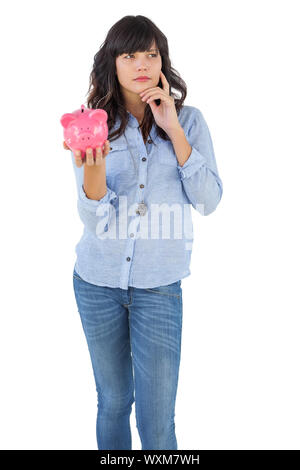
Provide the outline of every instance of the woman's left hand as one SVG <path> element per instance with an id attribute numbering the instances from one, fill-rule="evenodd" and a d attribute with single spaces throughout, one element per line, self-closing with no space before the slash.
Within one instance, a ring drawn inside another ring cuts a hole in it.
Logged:
<path id="1" fill-rule="evenodd" d="M 161 82 L 162 80 L 163 89 L 159 86 L 142 91 L 140 94 L 142 101 L 146 101 L 151 108 L 156 124 L 164 130 L 168 134 L 177 129 L 181 127 L 178 118 L 175 105 L 175 101 L 173 97 L 169 95 L 169 91 L 170 87 L 168 82 L 165 76 L 161 70 L 160 74 Z M 161 101 L 159 106 L 155 103 L 154 99 L 160 99 Z"/>

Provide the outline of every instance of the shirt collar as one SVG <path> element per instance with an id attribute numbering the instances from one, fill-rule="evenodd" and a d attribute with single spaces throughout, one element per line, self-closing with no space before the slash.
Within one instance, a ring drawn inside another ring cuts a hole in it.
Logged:
<path id="1" fill-rule="evenodd" d="M 138 120 L 131 114 L 128 110 L 127 112 L 129 115 L 129 119 L 128 124 L 129 126 L 134 128 L 138 128 L 139 126 Z"/>
<path id="2" fill-rule="evenodd" d="M 129 119 L 127 125 L 132 128 L 138 128 L 139 126 L 138 120 L 128 111 L 127 112 L 129 116 Z M 117 115 L 114 127 L 115 128 L 119 127 L 121 120 L 119 116 L 120 115 Z"/>
<path id="3" fill-rule="evenodd" d="M 127 125 L 128 126 L 132 128 L 139 128 L 139 124 L 137 119 L 128 111 L 127 112 L 129 115 L 129 119 Z M 154 122 L 152 128 L 150 132 L 150 136 L 153 141 L 155 140 L 158 134 L 157 133 L 156 124 L 155 126 Z M 119 116 L 117 115 L 114 128 L 115 129 L 119 127 L 120 123 L 121 120 Z"/>
<path id="4" fill-rule="evenodd" d="M 128 126 L 132 128 L 138 128 L 139 126 L 138 120 L 128 111 L 126 112 L 130 115 L 129 116 Z M 155 140 L 157 136 L 157 132 L 156 125 L 153 124 L 152 129 L 151 129 L 149 138 L 153 140 L 153 141 Z"/>

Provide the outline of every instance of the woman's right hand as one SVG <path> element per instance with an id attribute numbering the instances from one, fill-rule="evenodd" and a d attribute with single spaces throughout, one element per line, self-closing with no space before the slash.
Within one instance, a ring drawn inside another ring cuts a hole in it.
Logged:
<path id="1" fill-rule="evenodd" d="M 81 167 L 85 163 L 89 166 L 97 166 L 101 165 L 103 159 L 106 157 L 110 150 L 110 144 L 109 140 L 106 140 L 102 148 L 100 146 L 96 148 L 96 154 L 95 158 L 93 155 L 93 151 L 90 147 L 86 151 L 86 157 L 82 158 L 80 150 L 75 150 L 74 153 L 75 162 L 77 167 Z M 66 150 L 71 150 L 68 146 L 64 140 L 63 145 Z"/>

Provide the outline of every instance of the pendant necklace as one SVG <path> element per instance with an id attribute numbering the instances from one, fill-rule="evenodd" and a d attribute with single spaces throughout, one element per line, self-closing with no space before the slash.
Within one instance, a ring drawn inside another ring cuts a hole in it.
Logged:
<path id="1" fill-rule="evenodd" d="M 146 214 L 147 210 L 147 206 L 143 200 L 139 203 L 138 204 L 138 208 L 135 212 L 142 216 Z M 138 183 L 138 170 L 137 170 L 133 155 L 132 156 L 131 150 L 126 137 L 125 132 L 124 133 L 124 134 L 127 144 L 129 150 L 133 163 L 135 171 L 137 178 L 137 185 Z"/>

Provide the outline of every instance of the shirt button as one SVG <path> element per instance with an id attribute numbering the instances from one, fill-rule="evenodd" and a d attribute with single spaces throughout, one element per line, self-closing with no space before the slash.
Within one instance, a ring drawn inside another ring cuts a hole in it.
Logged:
<path id="1" fill-rule="evenodd" d="M 153 142 L 152 139 L 149 139 L 148 142 L 150 144 L 154 143 Z"/>
<path id="2" fill-rule="evenodd" d="M 143 156 L 142 161 L 146 161 L 146 157 L 144 157 Z"/>
<path id="3" fill-rule="evenodd" d="M 129 257 L 125 258 L 128 260 L 126 261 L 130 261 L 131 258 Z"/>
<path id="4" fill-rule="evenodd" d="M 144 188 L 144 185 L 142 184 L 140 184 L 140 188 Z"/>
<path id="5" fill-rule="evenodd" d="M 134 237 L 134 233 L 130 233 L 130 237 Z"/>

